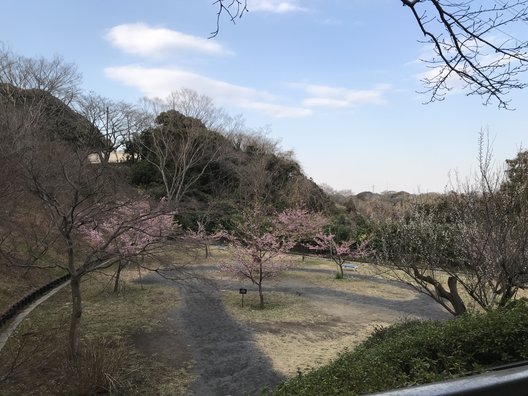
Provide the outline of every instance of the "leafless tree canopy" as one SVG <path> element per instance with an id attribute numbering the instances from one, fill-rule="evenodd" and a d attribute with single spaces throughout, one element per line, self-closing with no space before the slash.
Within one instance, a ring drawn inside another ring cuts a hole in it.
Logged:
<path id="1" fill-rule="evenodd" d="M 501 108 L 508 108 L 509 104 L 506 97 L 512 89 L 520 89 L 526 87 L 526 83 L 521 80 L 519 75 L 528 69 L 528 41 L 516 37 L 512 29 L 520 25 L 525 31 L 528 18 L 528 2 L 524 0 L 507 1 L 499 0 L 493 2 L 477 0 L 452 1 L 448 0 L 402 0 L 403 4 L 409 7 L 427 42 L 433 46 L 434 52 L 432 59 L 423 60 L 433 69 L 423 79 L 431 101 L 442 100 L 459 80 L 470 95 L 476 94 L 482 97 L 485 104 L 496 101 Z"/>
<path id="2" fill-rule="evenodd" d="M 131 136 L 139 132 L 144 126 L 143 114 L 132 105 L 121 101 L 117 102 L 93 93 L 81 97 L 78 104 L 79 111 L 92 125 L 97 134 L 100 138 L 94 148 L 99 158 L 100 163 L 105 164 L 109 162 L 111 155 L 121 148 L 126 140 L 131 138 Z"/>
<path id="3" fill-rule="evenodd" d="M 60 57 L 56 56 L 52 59 L 42 58 L 30 58 L 14 54 L 7 49 L 0 46 L 0 83 L 9 84 L 18 88 L 42 90 L 54 96 L 69 105 L 76 99 L 80 92 L 80 83 L 82 79 L 81 75 L 74 64 L 67 63 Z"/>
<path id="4" fill-rule="evenodd" d="M 470 300 L 486 310 L 505 305 L 514 298 L 519 290 L 528 288 L 528 173 L 525 158 L 527 152 L 520 152 L 516 158 L 507 162 L 509 168 L 504 172 L 493 169 L 490 149 L 483 138 L 480 143 L 479 168 L 473 179 L 456 182 L 456 190 L 436 199 L 414 203 L 411 214 L 395 222 L 388 223 L 381 232 L 379 255 L 382 261 L 396 267 L 395 276 L 433 298 L 454 315 L 463 314 L 467 308 L 459 289 L 463 289 Z"/>
<path id="5" fill-rule="evenodd" d="M 527 84 L 519 76 L 528 69 L 528 41 L 518 36 L 519 32 L 525 31 L 528 24 L 528 0 L 400 0 L 405 7 L 410 10 L 427 43 L 432 46 L 432 58 L 422 59 L 432 70 L 423 77 L 425 92 L 429 97 L 429 102 L 443 100 L 448 92 L 460 86 L 470 95 L 477 95 L 482 97 L 484 104 L 497 103 L 500 108 L 510 108 L 507 96 L 512 90 L 525 88 Z M 218 35 L 221 20 L 225 17 L 234 22 L 250 10 L 246 0 L 218 0 L 213 3 L 217 8 L 217 26 L 211 37 Z"/>

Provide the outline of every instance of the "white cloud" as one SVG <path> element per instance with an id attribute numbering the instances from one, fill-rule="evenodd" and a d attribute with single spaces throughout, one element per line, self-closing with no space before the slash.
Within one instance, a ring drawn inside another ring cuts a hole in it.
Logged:
<path id="1" fill-rule="evenodd" d="M 190 35 L 160 27 L 151 27 L 143 23 L 134 23 L 132 24 L 123 24 L 110 28 L 105 35 L 105 38 L 114 46 L 128 53 L 148 57 L 157 57 L 164 56 L 176 51 L 196 52 L 210 54 L 220 55 L 230 53 L 225 48 L 216 41 Z"/>
<path id="2" fill-rule="evenodd" d="M 267 12 L 278 13 L 299 12 L 306 11 L 306 9 L 298 5 L 297 1 L 287 0 L 248 0 L 248 11 L 262 11 Z"/>
<path id="3" fill-rule="evenodd" d="M 357 90 L 340 87 L 326 86 L 322 85 L 300 84 L 293 85 L 299 87 L 307 92 L 311 96 L 303 101 L 303 105 L 309 107 L 344 108 L 354 108 L 363 104 L 370 104 L 381 105 L 386 103 L 385 93 L 391 89 L 391 86 L 386 84 L 379 85 L 370 90 Z"/>
<path id="4" fill-rule="evenodd" d="M 277 118 L 292 117 L 305 117 L 312 113 L 310 109 L 299 107 L 283 105 L 276 103 L 276 98 L 270 93 L 213 79 L 196 73 L 176 68 L 152 68 L 131 65 L 131 66 L 110 67 L 105 69 L 106 76 L 123 84 L 137 88 L 147 97 L 166 97 L 170 92 L 180 88 L 189 88 L 201 93 L 205 93 L 219 103 L 234 105 L 239 107 L 258 111 Z"/>
<path id="5" fill-rule="evenodd" d="M 242 103 L 241 107 L 260 111 L 270 116 L 278 118 L 297 118 L 309 116 L 313 113 L 312 110 L 302 107 L 287 106 L 270 103 L 258 102 L 247 102 L 243 104 Z"/>

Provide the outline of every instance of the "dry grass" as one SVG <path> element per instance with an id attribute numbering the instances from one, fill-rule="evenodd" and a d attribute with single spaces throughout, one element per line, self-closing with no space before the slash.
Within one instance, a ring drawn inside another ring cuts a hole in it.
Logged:
<path id="1" fill-rule="evenodd" d="M 299 296 L 276 292 L 264 292 L 265 304 L 265 308 L 260 310 L 260 305 L 258 293 L 249 293 L 244 298 L 244 307 L 242 307 L 241 296 L 238 292 L 224 291 L 222 297 L 227 310 L 234 317 L 240 322 L 251 325 L 276 323 L 309 324 L 329 320 L 328 316 L 322 313 L 313 311 L 312 307 L 303 298 Z M 311 311 L 311 315 L 307 317 L 308 311 Z"/>
<path id="2" fill-rule="evenodd" d="M 166 313 L 177 308 L 179 301 L 177 289 L 170 287 L 150 286 L 143 288 L 132 281 L 135 275 L 127 270 L 124 274 L 125 282 L 120 294 L 116 295 L 104 287 L 109 281 L 109 274 L 95 274 L 86 278 L 82 285 L 84 303 L 81 332 L 84 351 L 81 361 L 91 365 L 99 375 L 104 368 L 107 380 L 126 394 L 184 394 L 191 377 L 186 369 L 175 369 L 169 365 L 158 362 L 155 357 L 143 354 L 136 350 L 131 342 L 133 335 L 139 332 L 150 332 L 166 326 Z M 15 367 L 10 378 L 0 383 L 2 390 L 0 394 L 23 394 L 78 393 L 65 378 L 72 370 L 64 366 L 71 301 L 68 286 L 34 310 L 18 328 L 0 355 L 0 379 L 8 372 L 17 355 L 21 367 Z M 77 385 L 87 379 L 77 374 Z M 111 369 L 115 365 L 107 362 L 118 362 L 124 366 Z M 96 346 L 105 344 L 104 351 L 98 350 Z"/>
<path id="3" fill-rule="evenodd" d="M 339 314 L 343 306 L 328 307 L 322 302 L 309 301 L 302 292 L 300 295 L 274 292 L 265 292 L 266 309 L 259 309 L 258 293 L 252 292 L 245 297 L 245 307 L 241 307 L 241 296 L 234 292 L 223 292 L 223 299 L 228 311 L 236 320 L 250 328 L 258 348 L 266 354 L 272 362 L 274 369 L 285 375 L 294 375 L 298 372 L 322 365 L 334 359 L 346 348 L 353 348 L 368 336 L 377 325 L 388 325 L 391 321 L 373 320 L 369 317 L 356 316 L 352 321 Z M 300 280 L 308 285 L 369 296 L 380 296 L 396 300 L 409 300 L 416 297 L 416 292 L 395 285 L 376 283 L 360 276 L 384 277 L 368 264 L 361 265 L 357 272 L 349 272 L 344 280 L 335 280 L 335 265 L 328 260 L 306 257 L 303 262 L 299 256 L 297 266 L 281 276 L 281 280 Z M 316 271 L 302 271 L 307 268 Z"/>
<path id="4" fill-rule="evenodd" d="M 256 332 L 254 336 L 257 346 L 268 355 L 272 362 L 274 369 L 283 374 L 289 376 L 326 364 L 334 359 L 347 348 L 353 348 L 366 338 L 374 329 L 376 325 L 388 325 L 384 322 L 377 322 L 357 328 L 351 327 L 343 323 L 335 324 L 321 323 L 317 325 L 309 325 L 305 327 L 289 328 L 283 328 L 280 322 L 276 324 L 277 331 L 264 331 Z"/>
<path id="5" fill-rule="evenodd" d="M 291 292 L 265 292 L 266 309 L 260 310 L 257 292 L 251 292 L 245 297 L 245 307 L 241 306 L 241 295 L 230 291 L 222 292 L 222 299 L 227 310 L 234 319 L 251 330 L 255 344 L 271 361 L 275 370 L 287 375 L 322 365 L 337 357 L 346 348 L 352 348 L 366 338 L 376 325 L 387 325 L 396 321 L 396 316 L 377 311 L 376 306 L 371 309 L 361 304 L 354 306 L 342 301 L 308 298 L 305 293 L 295 294 L 293 286 Z M 138 271 L 130 270 L 122 274 L 123 284 L 120 295 L 111 294 L 111 279 L 108 274 L 99 274 L 87 279 L 83 286 L 84 308 L 82 330 L 85 345 L 106 343 L 116 359 L 126 361 L 124 369 L 113 376 L 119 376 L 118 386 L 129 394 L 152 394 L 173 395 L 184 394 L 192 378 L 190 365 L 173 366 L 156 355 L 144 354 L 134 347 L 132 340 L 136 334 L 174 334 L 167 325 L 166 313 L 178 307 L 179 296 L 175 288 L 161 285 L 142 287 L 134 282 L 139 276 Z M 42 394 L 61 381 L 60 364 L 55 360 L 62 352 L 56 346 L 65 344 L 70 305 L 67 287 L 36 310 L 22 325 L 0 356 L 0 375 L 13 354 L 23 345 L 24 357 L 32 356 L 31 362 L 18 369 L 14 379 L 0 384 L 10 394 Z M 303 260 L 296 256 L 297 266 L 280 277 L 277 284 L 299 285 L 301 292 L 303 286 L 314 286 L 320 289 L 361 297 L 381 298 L 392 301 L 408 302 L 418 297 L 416 291 L 387 280 L 394 279 L 393 275 L 384 269 L 367 264 L 359 264 L 357 271 L 347 271 L 345 279 L 335 280 L 336 266 L 331 261 L 312 257 Z M 189 246 L 171 251 L 170 262 L 186 264 L 192 267 L 209 266 L 229 257 L 229 251 L 216 247 L 212 249 L 212 256 L 206 261 L 203 256 L 204 249 Z M 228 275 L 217 272 L 207 272 L 208 276 L 227 280 Z"/>
<path id="6" fill-rule="evenodd" d="M 393 280 L 395 279 L 390 272 L 383 268 L 366 263 L 357 263 L 358 269 L 353 271 L 346 269 L 344 279 L 336 279 L 335 274 L 338 268 L 331 260 L 314 257 L 307 257 L 303 262 L 300 257 L 297 260 L 297 266 L 284 275 L 297 279 L 301 278 L 310 283 L 319 285 L 334 290 L 353 293 L 366 296 L 383 296 L 390 299 L 403 301 L 415 298 L 416 293 L 393 283 L 373 282 L 372 279 L 387 280 Z M 305 268 L 319 270 L 322 272 L 305 272 L 301 270 Z"/>

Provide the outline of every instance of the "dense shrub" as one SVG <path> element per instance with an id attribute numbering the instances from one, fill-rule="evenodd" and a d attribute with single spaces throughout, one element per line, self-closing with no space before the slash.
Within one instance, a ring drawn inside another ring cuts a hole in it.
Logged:
<path id="1" fill-rule="evenodd" d="M 452 320 L 443 322 L 425 321 L 408 321 L 385 328 L 376 329 L 370 337 L 353 351 L 346 351 L 330 364 L 288 380 L 281 384 L 274 393 L 278 395 L 352 395 L 393 389 L 442 380 L 462 375 L 481 371 L 487 368 L 521 360 L 528 359 L 528 304 L 524 301 L 519 301 L 507 307 L 484 313 L 467 314 Z"/>

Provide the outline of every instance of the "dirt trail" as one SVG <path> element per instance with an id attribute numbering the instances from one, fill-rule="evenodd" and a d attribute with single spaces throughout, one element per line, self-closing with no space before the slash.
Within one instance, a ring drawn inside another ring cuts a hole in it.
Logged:
<path id="1" fill-rule="evenodd" d="M 192 356 L 197 377 L 190 387 L 188 394 L 199 396 L 220 395 L 237 395 L 260 394 L 260 390 L 266 386 L 273 387 L 278 384 L 283 377 L 273 369 L 270 359 L 257 348 L 249 330 L 231 318 L 224 308 L 219 295 L 219 285 L 215 283 L 195 281 L 180 287 L 183 299 L 183 303 L 179 310 L 169 313 L 169 321 L 177 330 L 175 334 L 155 334 L 162 339 L 157 342 L 160 347 L 165 338 L 168 344 L 162 347 L 167 355 L 166 349 L 176 349 L 173 354 L 175 367 L 179 367 L 183 363 L 176 360 Z M 163 283 L 173 286 L 176 285 L 157 276 L 152 275 L 142 281 L 149 283 Z M 177 344 L 172 343 L 175 336 L 181 338 Z"/>
<path id="2" fill-rule="evenodd" d="M 183 299 L 181 307 L 176 311 L 169 313 L 168 321 L 174 330 L 137 338 L 138 346 L 145 351 L 158 354 L 161 358 L 172 360 L 174 367 L 182 367 L 192 360 L 196 377 L 189 390 L 190 395 L 240 395 L 257 394 L 265 386 L 272 388 L 287 374 L 291 374 L 296 368 L 291 366 L 300 362 L 322 363 L 333 356 L 334 350 L 316 355 L 304 343 L 322 340 L 321 349 L 342 348 L 341 344 L 324 344 L 324 338 L 342 336 L 344 341 L 353 343 L 363 337 L 358 335 L 373 323 L 392 323 L 403 317 L 416 317 L 426 319 L 446 319 L 450 316 L 428 297 L 413 292 L 400 283 L 368 275 L 355 274 L 356 281 L 352 285 L 364 282 L 365 286 L 358 286 L 357 290 L 336 289 L 311 278 L 302 278 L 302 272 L 331 279 L 332 270 L 309 268 L 295 270 L 278 281 L 267 283 L 266 290 L 302 296 L 315 311 L 321 312 L 333 318 L 333 323 L 320 323 L 312 327 L 292 324 L 282 327 L 280 323 L 249 326 L 238 322 L 232 318 L 223 305 L 220 294 L 221 290 L 238 290 L 242 285 L 237 281 L 221 277 L 213 265 L 198 266 L 198 273 L 211 282 L 195 281 L 177 285 L 156 275 L 151 275 L 142 281 L 146 283 L 161 283 L 180 288 Z M 289 330 L 298 340 L 285 345 L 281 339 Z M 377 288 L 392 288 L 394 294 L 376 292 Z M 252 291 L 254 286 L 246 284 L 242 286 Z M 299 364 L 302 369 L 310 366 Z"/>

